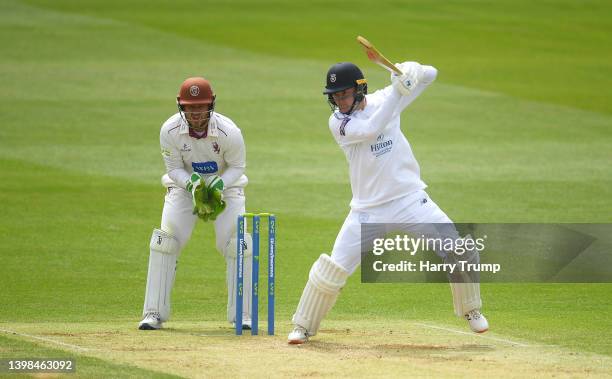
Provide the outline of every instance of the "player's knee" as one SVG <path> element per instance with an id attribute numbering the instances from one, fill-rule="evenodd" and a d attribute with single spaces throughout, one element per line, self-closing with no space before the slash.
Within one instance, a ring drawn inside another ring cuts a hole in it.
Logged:
<path id="1" fill-rule="evenodd" d="M 347 278 L 350 274 L 347 270 L 335 262 L 326 254 L 322 254 L 312 267 L 309 274 L 309 278 L 312 284 L 320 290 L 327 293 L 333 294 L 338 292 L 346 283 Z"/>
<path id="2" fill-rule="evenodd" d="M 154 229 L 151 237 L 150 246 L 150 250 L 158 252 L 164 254 L 179 255 L 181 249 L 181 245 L 179 241 L 175 236 L 160 229 Z"/>
<path id="3" fill-rule="evenodd" d="M 217 240 L 217 247 L 218 251 L 222 253 L 226 259 L 230 258 L 235 259 L 237 255 L 237 251 L 238 247 L 237 242 L 238 242 L 236 234 L 225 243 L 221 244 Z M 252 252 L 252 237 L 250 233 L 245 233 L 244 237 L 243 252 L 244 257 L 251 256 Z"/>

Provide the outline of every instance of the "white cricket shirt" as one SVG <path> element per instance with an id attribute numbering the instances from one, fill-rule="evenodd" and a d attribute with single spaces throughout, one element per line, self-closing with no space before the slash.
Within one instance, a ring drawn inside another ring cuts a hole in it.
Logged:
<path id="1" fill-rule="evenodd" d="M 200 138 L 190 137 L 189 128 L 185 120 L 178 113 L 169 118 L 162 126 L 160 133 L 161 152 L 163 157 L 168 175 L 177 186 L 184 188 L 192 172 L 197 172 L 205 176 L 215 174 L 221 176 L 226 188 L 235 187 L 246 187 L 248 180 L 244 173 L 246 165 L 246 154 L 244 141 L 240 129 L 234 124 L 232 120 L 216 112 L 213 112 L 206 135 Z"/>
<path id="2" fill-rule="evenodd" d="M 409 96 L 402 96 L 392 85 L 366 96 L 367 101 L 364 109 L 356 111 L 345 119 L 337 119 L 344 116 L 338 112 L 330 116 L 329 127 L 336 141 L 344 152 L 348 161 L 351 186 L 353 196 L 350 205 L 355 210 L 381 205 L 427 187 L 420 177 L 420 169 L 409 143 L 400 128 L 400 113 L 437 77 L 437 70 L 431 66 L 423 66 L 425 76 Z"/>

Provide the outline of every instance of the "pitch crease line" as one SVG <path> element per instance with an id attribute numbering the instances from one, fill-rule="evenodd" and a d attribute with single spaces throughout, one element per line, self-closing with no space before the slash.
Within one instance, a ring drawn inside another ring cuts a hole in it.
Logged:
<path id="1" fill-rule="evenodd" d="M 30 338 L 47 342 L 81 351 L 88 351 L 92 349 L 83 347 L 76 345 L 66 343 L 48 338 L 32 335 L 24 333 L 21 333 L 0 328 L 0 332 L 3 332 L 7 334 L 11 334 L 20 336 Z"/>
<path id="2" fill-rule="evenodd" d="M 415 323 L 413 324 L 433 329 L 441 330 L 458 334 L 468 335 L 471 336 L 491 340 L 501 342 L 517 346 L 526 347 L 530 347 L 530 345 L 525 344 L 505 339 L 501 338 L 494 337 L 481 334 L 467 332 L 453 329 L 421 323 Z"/>

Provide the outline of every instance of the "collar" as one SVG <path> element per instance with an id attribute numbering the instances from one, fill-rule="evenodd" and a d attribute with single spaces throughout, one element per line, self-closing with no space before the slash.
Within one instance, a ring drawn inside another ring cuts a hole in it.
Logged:
<path id="1" fill-rule="evenodd" d="M 209 122 L 204 134 L 201 136 L 199 136 L 193 132 L 186 121 L 181 117 L 181 124 L 179 134 L 189 134 L 190 137 L 198 139 L 202 139 L 208 136 L 214 137 L 218 137 L 218 133 L 217 122 L 216 114 L 213 112 L 212 116 Z"/>

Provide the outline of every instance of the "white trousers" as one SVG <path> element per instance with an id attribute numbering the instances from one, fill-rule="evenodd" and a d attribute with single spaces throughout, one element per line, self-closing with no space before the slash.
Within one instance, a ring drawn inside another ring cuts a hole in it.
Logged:
<path id="1" fill-rule="evenodd" d="M 331 255 L 332 260 L 352 274 L 361 263 L 361 223 L 373 223 L 388 224 L 392 223 L 403 224 L 405 231 L 415 233 L 428 235 L 435 234 L 435 231 L 427 230 L 434 224 L 453 224 L 450 219 L 429 197 L 425 191 L 421 190 L 377 207 L 372 207 L 365 210 L 351 210 L 346 219 L 336 239 Z"/>
<path id="2" fill-rule="evenodd" d="M 214 225 L 217 251 L 226 259 L 226 279 L 228 290 L 228 297 L 227 316 L 229 322 L 235 322 L 236 257 L 236 244 L 237 217 L 245 212 L 245 197 L 243 188 L 230 188 L 223 191 L 226 208 L 215 220 Z M 178 259 L 180 253 L 190 238 L 198 218 L 193 212 L 192 195 L 184 189 L 175 187 L 169 187 L 165 199 L 161 223 L 161 230 L 175 237 L 178 242 L 179 248 L 174 259 Z M 159 293 L 167 294 L 162 303 L 167 305 L 163 312 L 165 321 L 169 316 L 170 311 L 169 300 L 174 281 L 173 277 L 171 280 L 167 281 L 164 288 L 158 288 L 153 285 L 147 285 L 147 291 L 145 303 L 145 312 L 159 307 Z M 245 257 L 244 270 L 245 278 L 243 284 L 244 291 L 249 295 L 251 291 L 251 260 Z M 243 320 L 250 320 L 251 310 L 250 296 L 245 296 L 243 307 Z M 149 278 L 157 276 L 157 271 L 151 272 L 153 268 L 149 267 Z"/>
<path id="3" fill-rule="evenodd" d="M 332 261 L 352 274 L 361 262 L 362 243 L 361 223 L 392 224 L 401 224 L 401 228 L 393 230 L 432 237 L 457 239 L 459 236 L 451 220 L 429 197 L 426 192 L 421 190 L 377 207 L 373 207 L 366 210 L 351 210 L 344 223 L 336 239 L 331 256 Z M 460 317 L 475 309 L 480 309 L 482 305 L 480 294 L 480 283 L 476 282 L 460 283 L 453 280 L 450 284 L 455 314 Z M 363 236 L 366 241 L 385 235 L 375 235 L 381 232 L 373 229 L 371 236 Z M 452 258 L 447 252 L 441 251 L 436 253 L 443 259 Z"/>
<path id="4" fill-rule="evenodd" d="M 351 210 L 346 219 L 336 239 L 330 259 L 324 254 L 320 256 L 310 271 L 308 280 L 293 318 L 291 322 L 306 329 L 310 335 L 316 335 L 322 320 L 335 303 L 339 293 L 346 282 L 346 278 L 354 272 L 361 262 L 362 249 L 367 251 L 370 245 L 362 246 L 362 241 L 366 243 L 376 237 L 385 237 L 387 224 L 392 231 L 407 232 L 418 235 L 457 239 L 459 236 L 451 220 L 429 197 L 426 192 L 421 190 L 379 206 L 361 210 Z M 450 286 L 456 315 L 461 317 L 474 309 L 480 309 L 481 305 L 479 283 L 457 283 L 453 281 Z M 362 236 L 362 224 L 382 224 L 365 229 L 367 236 Z M 446 259 L 450 257 L 447 251 L 438 252 L 441 258 Z"/>

